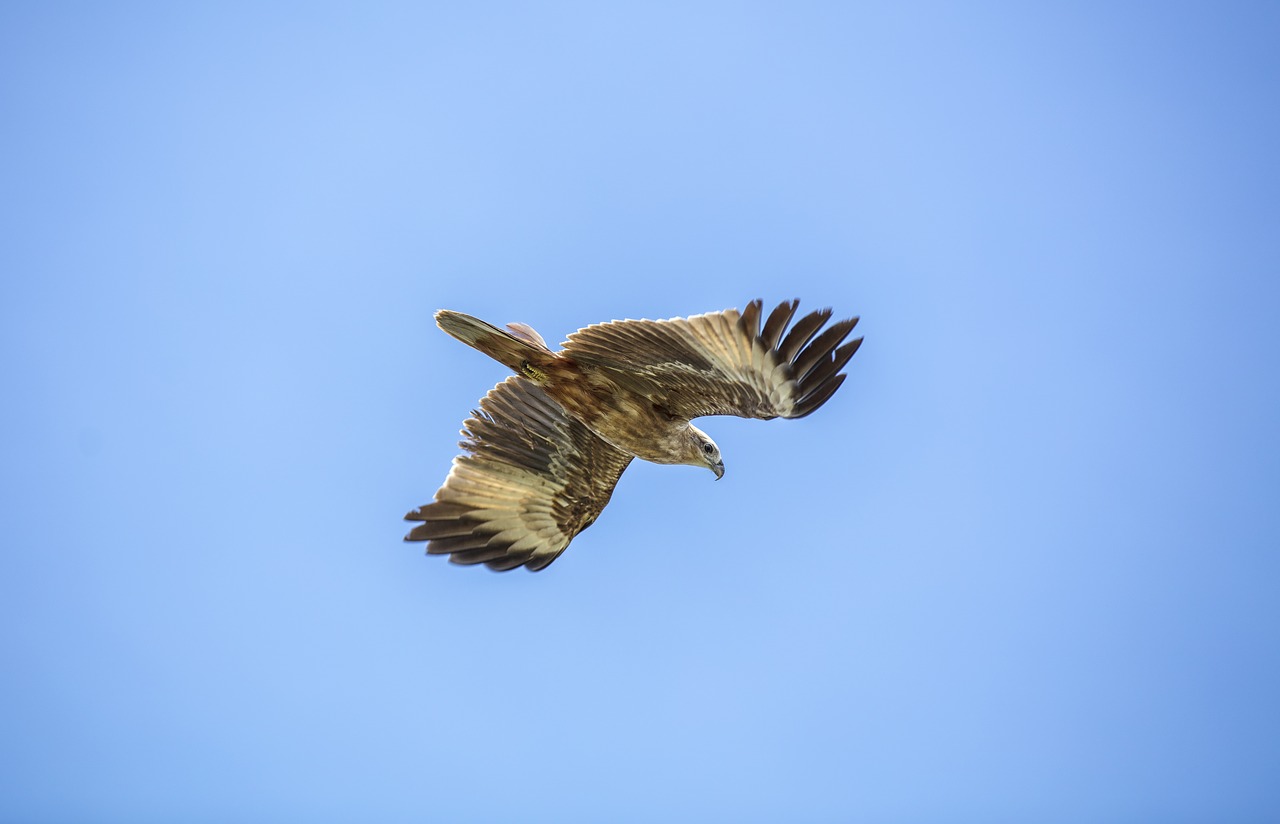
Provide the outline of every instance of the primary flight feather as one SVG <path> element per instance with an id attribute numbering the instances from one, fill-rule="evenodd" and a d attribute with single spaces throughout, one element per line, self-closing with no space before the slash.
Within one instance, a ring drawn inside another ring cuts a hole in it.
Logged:
<path id="1" fill-rule="evenodd" d="M 593 523 L 608 502 L 619 478 L 634 457 L 662 464 L 685 464 L 710 468 L 719 479 L 725 470 L 718 446 L 690 420 L 708 414 L 764 419 L 805 417 L 826 402 L 846 378 L 840 371 L 860 346 L 862 337 L 844 342 L 859 319 L 840 320 L 823 329 L 832 314 L 830 308 L 813 312 L 792 323 L 799 301 L 783 301 L 762 321 L 762 301 L 754 300 L 740 314 L 736 309 L 668 320 L 628 320 L 592 325 L 571 334 L 559 352 L 552 352 L 538 333 L 522 323 L 509 324 L 505 330 L 458 312 L 440 310 L 434 318 L 441 329 L 517 372 L 489 392 L 464 425 L 462 448 L 434 501 L 407 514 L 405 519 L 424 522 L 410 530 L 405 540 L 427 541 L 427 553 L 448 554 L 453 562 L 507 570 L 523 565 L 536 572 L 551 563 L 581 531 Z"/>

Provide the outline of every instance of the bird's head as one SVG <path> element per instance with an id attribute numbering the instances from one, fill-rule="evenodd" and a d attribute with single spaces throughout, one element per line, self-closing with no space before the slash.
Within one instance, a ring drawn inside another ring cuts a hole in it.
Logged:
<path id="1" fill-rule="evenodd" d="M 725 469 L 722 457 L 719 448 L 707 434 L 690 424 L 689 428 L 690 436 L 688 464 L 695 466 L 705 466 L 711 469 L 718 480 L 724 475 Z"/>

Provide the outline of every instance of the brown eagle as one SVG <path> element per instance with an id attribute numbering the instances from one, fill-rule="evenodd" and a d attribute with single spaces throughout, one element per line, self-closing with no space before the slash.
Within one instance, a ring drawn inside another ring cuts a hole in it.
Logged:
<path id="1" fill-rule="evenodd" d="M 442 330 L 518 372 L 491 390 L 464 424 L 462 448 L 434 501 L 405 515 L 407 520 L 424 522 L 410 530 L 405 540 L 428 541 L 427 553 L 449 554 L 452 563 L 485 565 L 500 572 L 523 565 L 534 572 L 549 566 L 604 509 L 620 476 L 634 457 L 662 464 L 684 464 L 709 468 L 719 479 L 726 470 L 718 446 L 690 420 L 708 414 L 764 419 L 805 417 L 826 402 L 847 377 L 839 371 L 859 348 L 861 337 L 842 344 L 859 319 L 840 320 L 819 332 L 833 314 L 831 308 L 812 312 L 791 325 L 799 301 L 784 301 L 771 311 L 761 329 L 762 301 L 754 300 L 740 314 L 736 309 L 668 320 L 623 320 L 589 326 L 571 334 L 561 350 L 553 353 L 534 329 L 516 322 L 503 330 L 465 314 L 441 309 L 434 317 Z"/>

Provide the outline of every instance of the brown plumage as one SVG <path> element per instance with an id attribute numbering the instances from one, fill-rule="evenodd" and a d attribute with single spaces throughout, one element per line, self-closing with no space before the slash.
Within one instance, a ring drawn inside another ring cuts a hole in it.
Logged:
<path id="1" fill-rule="evenodd" d="M 443 309 L 435 317 L 441 329 L 517 372 L 489 392 L 465 424 L 463 450 L 432 502 L 409 513 L 405 519 L 424 522 L 410 531 L 405 540 L 426 540 L 429 554 L 449 554 L 453 562 L 507 570 L 523 565 L 536 572 L 549 564 L 603 511 L 621 474 L 634 457 L 665 464 L 686 464 L 710 468 L 719 479 L 725 470 L 717 445 L 689 421 L 705 414 L 765 419 L 804 417 L 825 403 L 845 379 L 841 370 L 861 344 L 861 337 L 842 344 L 859 319 L 840 320 L 821 331 L 833 312 L 819 309 L 791 324 L 799 301 L 783 301 L 761 322 L 762 302 L 756 299 L 741 313 L 734 309 L 672 320 L 628 320 L 592 325 L 572 334 L 559 352 L 552 352 L 534 330 L 523 324 L 509 324 L 505 331 L 472 317 Z"/>

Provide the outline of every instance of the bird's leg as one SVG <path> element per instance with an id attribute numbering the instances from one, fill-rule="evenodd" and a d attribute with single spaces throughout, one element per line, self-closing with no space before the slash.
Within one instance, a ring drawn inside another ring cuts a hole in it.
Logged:
<path id="1" fill-rule="evenodd" d="M 528 360 L 523 360 L 520 365 L 519 372 L 525 377 L 539 384 L 545 383 L 547 379 L 546 373 L 530 364 Z"/>

